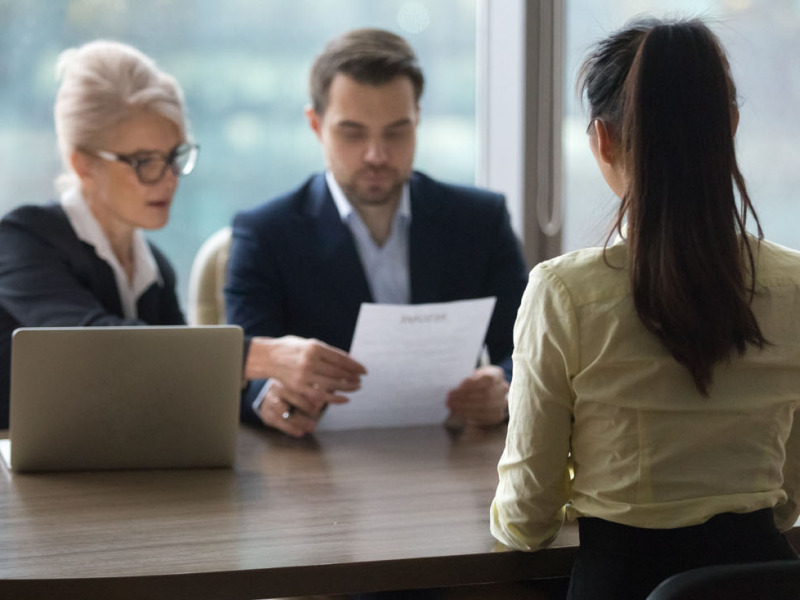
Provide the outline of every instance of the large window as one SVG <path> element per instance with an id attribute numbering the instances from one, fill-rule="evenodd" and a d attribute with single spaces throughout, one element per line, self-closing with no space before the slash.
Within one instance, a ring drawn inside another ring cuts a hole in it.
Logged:
<path id="1" fill-rule="evenodd" d="M 442 179 L 467 184 L 474 182 L 476 137 L 475 114 L 476 0 L 57 0 L 0 0 L 0 211 L 4 213 L 22 203 L 41 203 L 53 197 L 52 183 L 60 168 L 51 112 L 57 86 L 54 75 L 55 60 L 60 50 L 98 38 L 118 39 L 140 48 L 180 81 L 185 92 L 193 134 L 202 147 L 197 171 L 182 181 L 168 227 L 149 236 L 164 250 L 179 271 L 179 293 L 185 301 L 188 275 L 193 256 L 206 236 L 230 222 L 234 213 L 295 187 L 324 164 L 315 139 L 307 126 L 302 110 L 307 102 L 307 76 L 312 61 L 329 38 L 356 27 L 381 27 L 400 33 L 417 49 L 426 77 L 416 166 Z"/>
<path id="2" fill-rule="evenodd" d="M 440 178 L 469 185 L 477 175 L 476 78 L 479 8 L 486 9 L 489 0 L 62 0 L 0 0 L 0 213 L 23 203 L 41 203 L 53 197 L 52 182 L 60 168 L 51 116 L 55 92 L 54 63 L 60 50 L 100 37 L 123 40 L 142 49 L 178 78 L 185 89 L 193 131 L 202 148 L 198 170 L 182 182 L 168 227 L 150 236 L 169 256 L 179 273 L 179 293 L 185 302 L 189 268 L 195 252 L 206 237 L 229 222 L 233 214 L 291 188 L 322 167 L 321 153 L 303 117 L 309 66 L 327 39 L 354 27 L 379 26 L 401 33 L 417 50 L 427 77 L 416 166 Z M 555 0 L 563 4 L 564 26 L 563 123 L 563 251 L 602 243 L 617 202 L 600 177 L 585 135 L 586 116 L 574 93 L 575 72 L 589 45 L 639 13 L 699 15 L 707 18 L 726 45 L 741 98 L 741 125 L 737 136 L 740 161 L 768 239 L 800 249 L 800 201 L 795 199 L 800 188 L 800 72 L 792 62 L 800 52 L 800 0 L 774 0 L 768 3 L 749 0 Z M 522 67 L 509 66 L 509 50 L 492 42 L 497 57 L 488 67 L 490 87 L 501 98 L 518 92 L 500 77 L 506 70 L 521 78 Z M 497 164 L 507 168 L 522 149 L 502 136 L 495 142 Z M 483 178 L 484 183 L 508 192 L 518 228 L 522 206 L 513 185 Z M 484 122 L 485 135 L 496 137 L 498 118 Z M 501 0 L 523 14 L 523 0 Z M 506 38 L 523 38 L 511 22 Z M 527 197 L 525 210 L 533 211 L 533 199 Z M 509 131 L 521 136 L 522 123 Z"/>
<path id="3" fill-rule="evenodd" d="M 800 56 L 800 0 L 773 0 L 769 2 L 750 0 L 617 0 L 605 2 L 590 0 L 566 0 L 565 104 L 563 125 L 565 222 L 563 236 L 563 251 L 604 243 L 610 218 L 617 206 L 617 201 L 602 180 L 588 146 L 586 131 L 587 120 L 582 107 L 575 99 L 574 86 L 577 69 L 589 45 L 622 25 L 636 14 L 698 16 L 706 19 L 726 47 L 739 93 L 741 118 L 737 138 L 738 157 L 767 239 L 800 249 L 800 75 L 796 57 Z"/>

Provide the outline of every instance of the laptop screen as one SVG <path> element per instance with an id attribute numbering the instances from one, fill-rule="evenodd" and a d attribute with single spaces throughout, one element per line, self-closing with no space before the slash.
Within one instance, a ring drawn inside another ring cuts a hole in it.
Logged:
<path id="1" fill-rule="evenodd" d="M 11 466 L 16 471 L 199 467 L 231 466 L 235 456 L 242 371 L 243 334 L 239 326 L 176 327 L 120 327 L 20 328 L 13 333 L 10 414 Z"/>

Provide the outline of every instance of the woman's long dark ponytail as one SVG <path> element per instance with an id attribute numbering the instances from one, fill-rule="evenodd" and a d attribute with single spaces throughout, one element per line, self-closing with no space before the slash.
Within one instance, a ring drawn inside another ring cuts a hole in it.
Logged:
<path id="1" fill-rule="evenodd" d="M 649 21 L 638 22 L 606 41 L 584 65 L 582 76 L 593 117 L 605 120 L 617 138 L 627 185 L 614 228 L 620 231 L 627 217 L 627 242 L 634 303 L 642 324 L 659 338 L 676 360 L 690 371 L 698 391 L 707 396 L 715 363 L 729 359 L 734 349 L 742 355 L 748 344 L 761 348 L 766 342 L 750 306 L 755 284 L 755 264 L 752 247 L 745 232 L 747 212 L 752 213 L 761 239 L 761 230 L 736 161 L 733 130 L 738 117 L 733 84 L 723 50 L 713 33 L 699 20 L 664 23 Z M 603 80 L 603 70 L 617 76 L 615 85 Z M 735 187 L 738 191 L 741 206 L 737 206 Z"/>

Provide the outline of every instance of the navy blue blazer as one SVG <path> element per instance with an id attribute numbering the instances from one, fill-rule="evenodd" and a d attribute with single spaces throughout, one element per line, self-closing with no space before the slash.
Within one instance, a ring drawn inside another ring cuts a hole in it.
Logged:
<path id="1" fill-rule="evenodd" d="M 151 286 L 140 298 L 137 305 L 139 320 L 125 319 L 114 275 L 110 266 L 94 252 L 94 248 L 77 237 L 60 205 L 52 203 L 41 206 L 23 206 L 11 212 L 0 221 L 0 428 L 7 428 L 9 416 L 10 352 L 11 333 L 18 327 L 96 326 L 135 325 L 173 325 L 185 323 L 175 292 L 175 274 L 169 262 L 157 248 L 150 245 L 164 284 Z"/>
<path id="2" fill-rule="evenodd" d="M 361 302 L 374 302 L 351 232 L 341 219 L 322 174 L 314 175 L 296 190 L 235 216 L 225 295 L 228 321 L 243 326 L 246 336 L 281 336 L 290 334 L 317 339 L 347 351 L 350 347 Z M 444 184 L 415 171 L 410 180 L 411 220 L 409 237 L 411 302 L 415 304 L 497 296 L 497 302 L 485 340 L 492 363 L 502 365 L 510 378 L 513 325 L 528 275 L 519 243 L 512 230 L 503 195 L 482 190 Z M 242 417 L 244 421 L 259 422 L 250 405 L 261 384 L 255 381 L 243 396 Z"/>

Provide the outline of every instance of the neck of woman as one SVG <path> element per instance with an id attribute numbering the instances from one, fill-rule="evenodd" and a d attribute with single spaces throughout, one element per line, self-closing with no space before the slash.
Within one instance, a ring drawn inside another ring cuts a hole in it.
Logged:
<path id="1" fill-rule="evenodd" d="M 107 238 L 113 252 L 123 269 L 129 281 L 132 281 L 134 272 L 133 244 L 136 228 L 124 222 L 105 207 L 104 203 L 92 199 L 85 195 L 86 202 Z"/>

